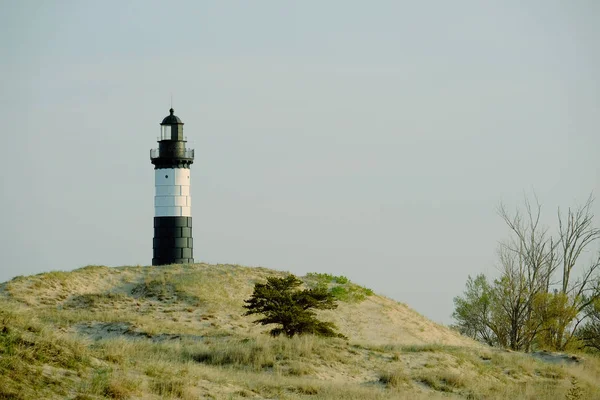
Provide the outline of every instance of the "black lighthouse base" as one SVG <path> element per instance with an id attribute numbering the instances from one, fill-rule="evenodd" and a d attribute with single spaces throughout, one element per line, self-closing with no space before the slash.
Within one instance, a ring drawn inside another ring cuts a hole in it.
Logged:
<path id="1" fill-rule="evenodd" d="M 154 217 L 154 227 L 153 254 L 152 265 L 163 265 L 179 263 L 193 263 L 192 217 Z"/>

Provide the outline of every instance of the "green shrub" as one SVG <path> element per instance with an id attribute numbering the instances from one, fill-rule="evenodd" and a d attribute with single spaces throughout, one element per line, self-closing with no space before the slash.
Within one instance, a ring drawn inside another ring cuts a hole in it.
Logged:
<path id="1" fill-rule="evenodd" d="M 348 289 L 341 286 L 335 286 L 331 288 L 330 293 L 338 300 L 343 301 L 347 301 L 349 296 L 349 294 Z"/>
<path id="2" fill-rule="evenodd" d="M 317 273 L 313 272 L 311 273 L 307 273 L 306 276 L 308 278 L 317 280 L 320 283 L 329 284 L 327 283 L 332 283 L 345 284 L 350 282 L 348 278 L 344 276 L 335 276 L 331 274 L 325 273 Z"/>
<path id="3" fill-rule="evenodd" d="M 309 281 L 309 287 L 316 288 L 320 288 L 322 287 L 329 290 L 336 300 L 347 302 L 362 302 L 366 297 L 374 294 L 372 290 L 352 283 L 346 276 L 336 276 L 326 273 L 312 273 L 307 273 L 306 277 Z"/>

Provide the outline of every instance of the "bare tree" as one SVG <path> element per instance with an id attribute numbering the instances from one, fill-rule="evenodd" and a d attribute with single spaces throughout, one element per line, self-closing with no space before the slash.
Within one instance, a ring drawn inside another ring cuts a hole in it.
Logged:
<path id="1" fill-rule="evenodd" d="M 503 204 L 499 205 L 498 212 L 513 233 L 512 237 L 509 241 L 501 243 L 499 254 L 501 270 L 501 277 L 497 280 L 495 285 L 498 319 L 506 321 L 508 329 L 507 346 L 515 350 L 528 351 L 544 323 L 535 319 L 535 302 L 539 295 L 547 293 L 551 284 L 551 276 L 558 266 L 556 252 L 557 244 L 549 234 L 548 229 L 540 225 L 541 206 L 536 196 L 534 205 L 525 197 L 525 215 L 518 208 L 512 215 Z"/>
<path id="2" fill-rule="evenodd" d="M 573 274 L 577 265 L 581 264 L 581 258 L 600 238 L 600 229 L 593 227 L 593 214 L 591 210 L 594 200 L 591 194 L 584 204 L 574 209 L 569 208 L 565 216 L 558 210 L 560 253 L 562 272 L 560 279 L 560 292 L 565 298 L 565 312 L 560 314 L 556 325 L 556 331 L 553 337 L 553 344 L 557 349 L 562 350 L 570 343 L 578 326 L 589 316 L 583 311 L 600 297 L 600 286 L 597 278 L 600 270 L 600 251 L 589 263 L 578 278 L 573 281 Z"/>
<path id="3" fill-rule="evenodd" d="M 488 285 L 483 275 L 468 283 L 464 298 L 455 298 L 457 326 L 462 332 L 490 344 L 495 344 L 515 350 L 529 351 L 533 345 L 549 347 L 562 350 L 570 345 L 586 319 L 592 319 L 592 305 L 600 303 L 600 251 L 591 256 L 596 244 L 600 244 L 600 229 L 593 226 L 592 195 L 581 207 L 569 208 L 565 215 L 558 208 L 558 237 L 552 237 L 547 227 L 542 226 L 540 220 L 542 207 L 534 193 L 534 203 L 525 196 L 524 207 L 510 213 L 502 203 L 498 208 L 498 213 L 511 230 L 510 239 L 501 243 L 498 251 L 500 277 Z"/>
<path id="4" fill-rule="evenodd" d="M 498 213 L 514 234 L 509 242 L 505 242 L 503 246 L 510 251 L 517 254 L 523 265 L 521 271 L 524 275 L 532 292 L 542 288 L 548 292 L 551 281 L 551 277 L 558 265 L 556 249 L 558 244 L 548 233 L 548 228 L 540 226 L 541 206 L 534 193 L 535 203 L 534 207 L 526 196 L 524 200 L 526 216 L 517 209 L 512 215 L 507 210 L 505 206 L 501 204 L 498 209 Z"/>
<path id="5" fill-rule="evenodd" d="M 585 313 L 589 318 L 586 323 L 586 324 L 578 328 L 576 333 L 577 337 L 581 340 L 583 347 L 593 349 L 600 352 L 600 299 L 587 305 L 586 308 Z"/>

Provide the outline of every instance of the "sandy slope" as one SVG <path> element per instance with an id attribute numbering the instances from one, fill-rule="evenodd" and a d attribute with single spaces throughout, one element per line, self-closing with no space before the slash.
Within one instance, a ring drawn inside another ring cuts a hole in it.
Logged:
<path id="1" fill-rule="evenodd" d="M 479 344 L 458 334 L 446 327 L 435 323 L 403 304 L 382 296 L 375 295 L 369 297 L 363 302 L 356 304 L 341 303 L 338 310 L 321 313 L 323 317 L 333 322 L 354 341 L 361 341 L 377 344 L 417 345 L 430 344 L 437 344 L 455 346 L 479 346 Z"/>
<path id="2" fill-rule="evenodd" d="M 265 269 L 226 265 L 196 264 L 192 266 L 154 267 L 89 267 L 69 273 L 54 273 L 21 278 L 2 285 L 14 297 L 33 307 L 53 306 L 64 307 L 89 307 L 81 295 L 91 295 L 122 294 L 130 297 L 116 298 L 114 302 L 97 305 L 107 309 L 139 312 L 144 315 L 151 315 L 154 320 L 172 321 L 176 320 L 189 328 L 201 328 L 210 320 L 213 327 L 229 330 L 246 331 L 265 330 L 253 325 L 251 317 L 243 317 L 243 300 L 250 296 L 255 282 L 264 282 L 269 275 L 284 276 L 283 272 Z M 352 341 L 376 344 L 418 345 L 425 344 L 437 344 L 457 346 L 479 346 L 476 342 L 466 338 L 447 328 L 431 321 L 403 304 L 379 295 L 371 295 L 361 302 L 340 302 L 337 310 L 320 312 L 323 319 L 335 322 L 339 329 Z M 150 293 L 146 297 L 135 292 L 139 285 L 152 280 L 164 280 L 168 298 L 159 300 Z M 176 295 L 178 290 L 197 298 L 189 303 Z"/>

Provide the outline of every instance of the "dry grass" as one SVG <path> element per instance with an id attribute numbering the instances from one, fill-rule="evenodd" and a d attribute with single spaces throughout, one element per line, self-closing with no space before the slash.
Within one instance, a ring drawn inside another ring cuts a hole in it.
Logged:
<path id="1" fill-rule="evenodd" d="M 379 377 L 379 382 L 380 382 L 389 387 L 396 388 L 403 386 L 409 386 L 407 385 L 411 380 L 410 375 L 407 375 L 403 368 L 396 367 L 394 370 L 382 372 Z"/>
<path id="2" fill-rule="evenodd" d="M 92 266 L 68 273 L 58 272 L 16 278 L 0 287 L 0 361 L 0 399 L 80 399 L 189 399 L 204 398 L 227 399 L 267 398 L 290 399 L 414 399 L 444 398 L 499 399 L 564 399 L 573 392 L 581 399 L 592 399 L 600 390 L 600 359 L 587 355 L 581 364 L 550 364 L 526 355 L 486 348 L 427 320 L 404 305 L 373 294 L 344 278 L 323 274 L 313 274 L 306 278 L 306 285 L 325 284 L 338 289 L 340 298 L 348 296 L 336 312 L 322 313 L 336 322 L 349 341 L 303 336 L 291 339 L 270 337 L 249 318 L 241 317 L 243 300 L 251 295 L 253 285 L 271 275 L 286 275 L 282 272 L 236 266 L 198 264 L 185 266 L 112 268 Z"/>

